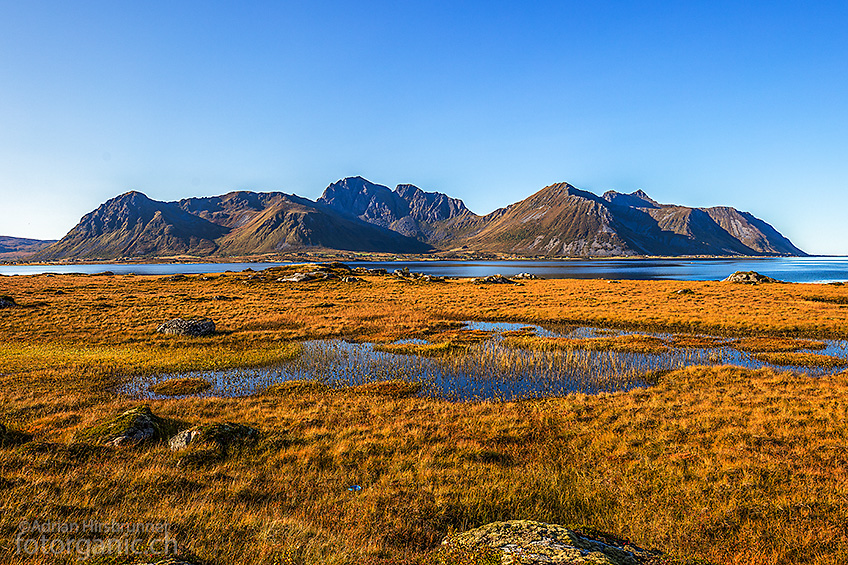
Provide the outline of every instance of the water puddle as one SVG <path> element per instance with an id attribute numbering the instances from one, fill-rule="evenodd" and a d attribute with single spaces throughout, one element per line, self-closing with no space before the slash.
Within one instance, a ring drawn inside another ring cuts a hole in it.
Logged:
<path id="1" fill-rule="evenodd" d="M 295 360 L 275 367 L 139 377 L 120 388 L 120 393 L 143 398 L 167 398 L 150 392 L 151 385 L 176 377 L 200 377 L 210 382 L 212 387 L 196 396 L 215 396 L 238 397 L 260 393 L 270 385 L 291 380 L 316 380 L 337 388 L 394 379 L 418 382 L 423 385 L 421 395 L 457 401 L 480 400 L 512 400 L 563 395 L 575 392 L 591 394 L 650 386 L 652 373 L 694 365 L 729 364 L 752 368 L 771 367 L 794 370 L 816 376 L 839 372 L 845 368 L 806 367 L 771 364 L 757 358 L 756 354 L 740 351 L 729 346 L 711 348 L 669 347 L 658 353 L 614 350 L 564 349 L 543 349 L 516 347 L 509 340 L 513 336 L 580 339 L 649 336 L 670 345 L 673 334 L 614 330 L 585 327 L 560 327 L 552 328 L 516 323 L 469 322 L 462 329 L 488 333 L 488 337 L 450 355 L 424 356 L 380 351 L 371 343 L 351 343 L 340 340 L 309 341 L 303 344 L 303 353 Z M 820 340 L 826 344 L 825 349 L 801 351 L 848 359 L 848 340 Z M 420 338 L 396 342 L 413 346 L 431 343 Z"/>

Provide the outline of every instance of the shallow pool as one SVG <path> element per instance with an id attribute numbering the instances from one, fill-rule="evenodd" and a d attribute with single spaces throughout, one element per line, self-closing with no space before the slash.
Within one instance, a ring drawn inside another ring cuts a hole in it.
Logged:
<path id="1" fill-rule="evenodd" d="M 516 333 L 545 338 L 563 337 L 572 339 L 625 336 L 632 334 L 648 335 L 669 343 L 674 335 L 665 333 L 634 332 L 586 327 L 567 327 L 552 329 L 534 325 L 511 323 L 467 322 L 463 329 L 489 332 L 487 338 L 468 347 L 467 351 L 433 357 L 382 352 L 369 343 L 352 343 L 341 340 L 308 341 L 303 344 L 303 353 L 291 362 L 268 368 L 168 374 L 136 378 L 119 389 L 120 393 L 143 398 L 165 398 L 150 392 L 149 387 L 161 381 L 180 376 L 202 377 L 212 383 L 212 387 L 196 396 L 218 396 L 239 397 L 259 393 L 270 385 L 290 380 L 316 380 L 338 387 L 395 379 L 419 382 L 423 385 L 421 395 L 457 401 L 480 400 L 511 400 L 563 395 L 575 392 L 591 394 L 650 386 L 652 373 L 694 365 L 727 364 L 752 368 L 767 367 L 794 370 L 818 376 L 838 372 L 841 368 L 810 368 L 772 365 L 756 359 L 754 355 L 726 346 L 711 349 L 670 347 L 661 353 L 643 353 L 608 350 L 595 351 L 582 349 L 552 350 L 525 349 L 506 345 L 504 334 Z M 816 353 L 848 359 L 848 342 L 841 340 L 824 340 L 827 346 Z M 420 340 L 407 340 L 406 343 L 427 343 Z"/>

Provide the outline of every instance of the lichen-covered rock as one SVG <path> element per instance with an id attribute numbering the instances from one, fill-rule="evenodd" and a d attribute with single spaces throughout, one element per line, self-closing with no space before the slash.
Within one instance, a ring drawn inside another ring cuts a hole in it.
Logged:
<path id="1" fill-rule="evenodd" d="M 503 522 L 496 522 L 447 538 L 442 544 L 477 549 L 489 548 L 501 552 L 501 565 L 530 565 L 553 564 L 586 565 L 645 565 L 659 563 L 659 553 L 647 551 L 621 540 L 585 535 L 558 525 L 522 520 Z"/>
<path id="2" fill-rule="evenodd" d="M 146 443 L 167 439 L 176 433 L 177 427 L 173 422 L 155 415 L 146 404 L 127 411 L 116 417 L 90 427 L 78 434 L 78 439 L 92 441 L 101 444 L 112 446 L 134 446 Z"/>
<path id="3" fill-rule="evenodd" d="M 532 273 L 524 272 L 525 273 L 520 273 L 516 274 L 513 278 L 516 279 L 531 280 L 538 279 L 538 277 Z"/>
<path id="4" fill-rule="evenodd" d="M 4 296 L 0 296 L 0 309 L 7 308 L 12 308 L 18 305 L 12 297 L 3 295 Z"/>
<path id="5" fill-rule="evenodd" d="M 214 322 L 207 318 L 197 318 L 189 319 L 175 318 L 158 326 L 156 332 L 174 335 L 184 335 L 198 337 L 213 334 L 216 328 Z"/>
<path id="6" fill-rule="evenodd" d="M 729 282 L 750 284 L 771 283 L 778 283 L 783 282 L 778 280 L 758 273 L 754 271 L 742 272 L 744 271 L 736 271 L 721 282 Z"/>
<path id="7" fill-rule="evenodd" d="M 256 429 L 246 425 L 229 422 L 199 425 L 182 431 L 171 438 L 169 444 L 172 450 L 181 450 L 193 445 L 202 445 L 213 446 L 221 450 L 225 450 L 232 446 L 246 443 L 258 439 L 260 433 Z"/>
<path id="8" fill-rule="evenodd" d="M 308 273 L 303 273 L 297 272 L 287 277 L 281 277 L 277 279 L 276 278 L 277 282 L 305 282 L 313 280 L 318 277 Z"/>

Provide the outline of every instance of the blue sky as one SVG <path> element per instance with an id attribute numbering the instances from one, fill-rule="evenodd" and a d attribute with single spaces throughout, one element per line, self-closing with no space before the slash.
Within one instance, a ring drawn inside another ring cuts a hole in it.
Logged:
<path id="1" fill-rule="evenodd" d="M 848 33 L 848 2 L 538 2 L 526 7 L 517 2 L 253 2 L 25 2 L 0 0 L 0 235 L 59 239 L 86 213 L 113 196 L 135 188 L 160 201 L 239 190 L 279 190 L 315 199 L 331 181 L 356 174 L 390 186 L 406 182 L 461 198 L 479 214 L 522 199 L 549 184 L 563 180 L 596 193 L 642 189 L 658 201 L 695 206 L 730 205 L 764 218 L 809 253 L 848 254 Z"/>

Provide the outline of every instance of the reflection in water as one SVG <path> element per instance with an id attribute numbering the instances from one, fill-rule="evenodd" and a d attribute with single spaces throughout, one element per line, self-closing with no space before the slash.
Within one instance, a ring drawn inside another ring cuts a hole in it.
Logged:
<path id="1" fill-rule="evenodd" d="M 539 337 L 591 338 L 627 335 L 634 332 L 578 327 L 558 332 L 527 324 L 468 322 L 465 329 L 492 332 L 491 338 L 469 347 L 467 351 L 439 357 L 426 357 L 388 353 L 375 350 L 371 344 L 357 344 L 336 340 L 306 342 L 301 356 L 286 364 L 270 368 L 191 373 L 183 376 L 203 377 L 214 385 L 200 396 L 245 396 L 260 392 L 272 384 L 295 379 L 316 380 L 337 387 L 396 379 L 419 382 L 425 385 L 420 394 L 450 400 L 504 400 L 563 395 L 575 392 L 591 394 L 649 386 L 651 373 L 692 365 L 729 364 L 753 368 L 772 366 L 748 354 L 726 346 L 712 349 L 672 348 L 658 354 L 614 351 L 558 350 L 551 351 L 506 347 L 502 332 L 528 331 Z M 162 398 L 149 392 L 149 386 L 176 375 L 159 375 L 135 380 L 122 387 L 120 392 L 138 397 Z M 848 359 L 848 341 L 826 341 L 826 348 L 815 353 Z M 841 369 L 788 367 L 816 376 L 837 372 Z M 663 333 L 649 334 L 668 342 L 673 336 Z"/>

